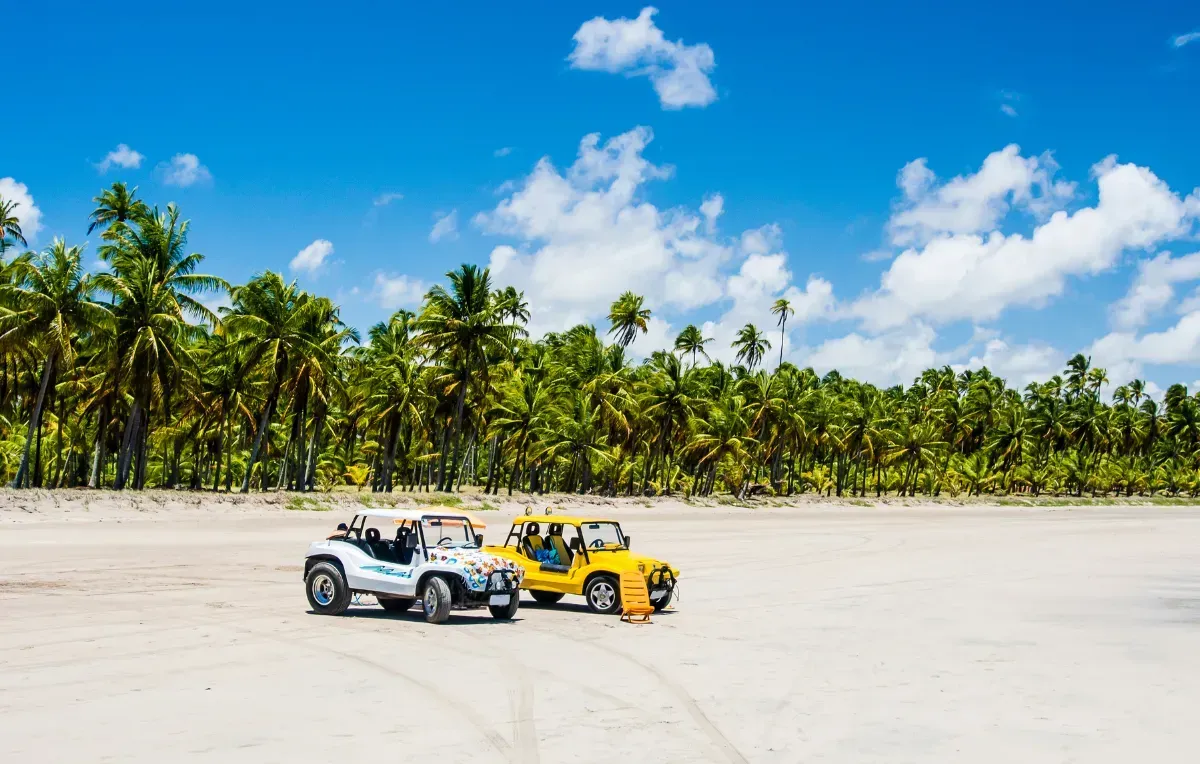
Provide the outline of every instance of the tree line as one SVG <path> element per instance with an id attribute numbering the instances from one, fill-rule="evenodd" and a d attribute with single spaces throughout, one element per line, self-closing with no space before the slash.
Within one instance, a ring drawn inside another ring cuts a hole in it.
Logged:
<path id="1" fill-rule="evenodd" d="M 1061 374 L 1016 390 L 987 370 L 927 369 L 909 385 L 886 388 L 786 363 L 781 349 L 792 307 L 782 298 L 772 305 L 780 347 L 778 367 L 763 369 L 776 335 L 747 323 L 736 335 L 734 365 L 710 359 L 713 340 L 692 324 L 683 329 L 673 345 L 635 363 L 627 348 L 646 329 L 651 313 L 640 296 L 627 291 L 612 304 L 606 333 L 589 324 L 531 339 L 526 330 L 530 309 L 521 292 L 493 284 L 488 270 L 464 264 L 427 292 L 418 311 L 400 310 L 362 336 L 342 321 L 338 305 L 267 270 L 240 286 L 200 272 L 204 257 L 187 251 L 189 225 L 175 205 L 152 208 L 119 182 L 96 197 L 87 232 L 100 231 L 98 273 L 84 269 L 82 248 L 57 239 L 41 252 L 27 251 L 14 203 L 0 200 L 0 479 L 15 487 L 170 488 L 217 491 L 286 490 L 458 491 L 466 484 L 493 495 L 501 491 L 704 496 L 715 494 L 957 495 L 983 492 L 1200 495 L 1200 401 L 1176 384 L 1157 402 L 1140 379 L 1118 386 L 1106 401 L 1107 374 L 1077 354 Z M 230 304 L 213 313 L 203 301 L 223 294 Z"/>

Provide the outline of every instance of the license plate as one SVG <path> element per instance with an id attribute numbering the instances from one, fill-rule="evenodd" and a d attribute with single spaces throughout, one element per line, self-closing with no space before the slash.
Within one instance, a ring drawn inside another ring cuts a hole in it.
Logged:
<path id="1" fill-rule="evenodd" d="M 505 594 L 497 594 L 489 596 L 489 606 L 501 606 L 509 604 L 511 595 Z"/>
<path id="2" fill-rule="evenodd" d="M 650 592 L 650 600 L 657 600 L 663 598 L 667 593 L 667 589 L 658 589 Z"/>

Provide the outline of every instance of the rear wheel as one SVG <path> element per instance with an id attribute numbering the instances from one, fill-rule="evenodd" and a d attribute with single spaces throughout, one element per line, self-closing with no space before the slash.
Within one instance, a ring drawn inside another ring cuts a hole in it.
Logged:
<path id="1" fill-rule="evenodd" d="M 347 586 L 341 570 L 335 565 L 329 562 L 319 562 L 312 567 L 306 580 L 306 589 L 308 600 L 314 612 L 324 615 L 340 615 L 348 608 L 351 598 L 351 592 Z"/>
<path id="2" fill-rule="evenodd" d="M 410 609 L 416 600 L 414 598 L 402 597 L 377 597 L 378 602 L 385 611 L 392 612 L 405 612 Z"/>
<path id="3" fill-rule="evenodd" d="M 515 617 L 519 607 L 519 590 L 510 595 L 509 603 L 505 605 L 493 606 L 489 606 L 489 610 L 493 618 L 500 620 L 510 620 Z"/>
<path id="4" fill-rule="evenodd" d="M 531 590 L 530 593 L 534 600 L 541 604 L 554 604 L 558 602 L 563 598 L 564 594 L 559 592 L 542 591 L 536 590 Z"/>
<path id="5" fill-rule="evenodd" d="M 618 580 L 613 576 L 602 575 L 594 578 L 587 584 L 584 594 L 589 609 L 598 614 L 610 615 L 618 612 L 621 605 Z"/>
<path id="6" fill-rule="evenodd" d="M 448 619 L 452 602 L 451 591 L 445 580 L 435 577 L 427 581 L 422 598 L 425 621 L 432 624 L 444 623 Z"/>

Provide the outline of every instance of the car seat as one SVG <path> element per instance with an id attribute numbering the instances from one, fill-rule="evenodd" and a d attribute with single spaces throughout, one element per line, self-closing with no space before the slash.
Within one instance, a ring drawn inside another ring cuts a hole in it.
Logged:
<path id="1" fill-rule="evenodd" d="M 572 562 L 573 556 L 561 534 L 562 530 L 562 525 L 552 525 L 549 530 L 549 534 L 547 537 L 547 543 L 548 547 L 554 549 L 558 555 L 559 564 L 569 566 Z"/>
<path id="2" fill-rule="evenodd" d="M 533 522 L 525 524 L 525 530 L 526 534 L 521 543 L 522 549 L 526 556 L 533 560 L 537 560 L 537 552 L 545 549 L 545 544 L 542 538 L 538 535 L 540 531 L 539 523 Z"/>
<path id="3" fill-rule="evenodd" d="M 376 528 L 366 528 L 365 537 L 365 541 L 361 547 L 371 556 L 377 559 L 387 560 L 386 546 L 381 540 L 381 536 L 380 531 Z"/>
<path id="4" fill-rule="evenodd" d="M 416 537 L 408 528 L 402 527 L 397 532 L 396 538 L 393 545 L 397 562 L 403 565 L 410 565 L 414 554 Z"/>

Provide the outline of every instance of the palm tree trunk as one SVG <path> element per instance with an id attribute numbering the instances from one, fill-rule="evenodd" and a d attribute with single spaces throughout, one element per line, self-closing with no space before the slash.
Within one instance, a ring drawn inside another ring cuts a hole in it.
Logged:
<path id="1" fill-rule="evenodd" d="M 107 397 L 101 405 L 97 423 L 92 466 L 88 482 L 88 487 L 94 489 L 100 487 L 102 480 L 103 467 L 105 462 L 105 450 L 107 427 L 109 420 L 109 402 Z"/>
<path id="2" fill-rule="evenodd" d="M 461 384 L 456 409 L 454 429 L 454 451 L 450 471 L 449 480 L 446 484 L 444 490 L 449 491 L 455 480 L 458 471 L 458 460 L 463 438 L 462 421 L 465 404 L 465 399 L 468 377 L 465 369 Z"/>
<path id="3" fill-rule="evenodd" d="M 250 458 L 246 468 L 246 472 L 240 492 L 248 493 L 253 468 L 259 456 L 264 434 L 268 427 L 273 412 L 280 385 L 278 373 L 276 379 L 263 411 L 258 430 L 255 435 Z"/>
<path id="4" fill-rule="evenodd" d="M 15 478 L 11 487 L 18 488 L 22 487 L 22 481 L 28 482 L 30 449 L 34 439 L 35 431 L 40 432 L 40 421 L 47 391 L 55 360 L 55 354 L 53 350 L 44 362 L 38 394 L 28 428 L 21 461 Z"/>

